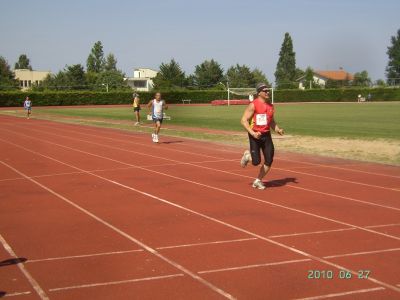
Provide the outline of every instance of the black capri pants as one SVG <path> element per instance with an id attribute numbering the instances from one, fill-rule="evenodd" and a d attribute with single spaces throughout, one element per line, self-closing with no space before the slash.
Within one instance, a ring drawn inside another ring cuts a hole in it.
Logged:
<path id="1" fill-rule="evenodd" d="M 267 133 L 262 134 L 259 139 L 254 138 L 254 137 L 249 134 L 250 151 L 252 159 L 252 163 L 255 167 L 261 163 L 261 151 L 262 151 L 264 158 L 264 164 L 269 167 L 271 166 L 273 161 L 274 155 L 274 145 L 271 137 L 271 133 L 267 131 Z"/>

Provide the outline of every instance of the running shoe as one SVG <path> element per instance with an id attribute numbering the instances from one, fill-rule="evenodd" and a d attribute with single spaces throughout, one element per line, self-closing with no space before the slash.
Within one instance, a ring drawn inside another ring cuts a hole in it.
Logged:
<path id="1" fill-rule="evenodd" d="M 156 140 L 155 142 L 155 136 L 156 136 L 153 132 L 152 134 L 152 140 L 155 144 Z"/>
<path id="2" fill-rule="evenodd" d="M 158 143 L 159 142 L 159 138 L 157 134 L 155 134 L 155 143 Z"/>
<path id="3" fill-rule="evenodd" d="M 241 162 L 240 163 L 242 168 L 245 168 L 250 160 L 251 158 L 251 156 L 249 150 L 246 150 L 243 155 L 241 159 Z"/>
<path id="4" fill-rule="evenodd" d="M 140 124 L 141 123 L 137 122 L 133 125 L 137 126 L 140 125 Z"/>
<path id="5" fill-rule="evenodd" d="M 261 180 L 257 179 L 253 182 L 252 187 L 254 188 L 261 189 L 259 190 L 264 190 L 266 187 Z"/>

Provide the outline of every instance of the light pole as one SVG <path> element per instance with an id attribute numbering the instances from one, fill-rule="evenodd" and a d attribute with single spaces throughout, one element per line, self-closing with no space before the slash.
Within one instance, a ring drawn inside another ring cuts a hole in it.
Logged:
<path id="1" fill-rule="evenodd" d="M 104 83 L 101 85 L 106 87 L 106 91 L 108 94 L 109 90 L 109 86 L 108 83 Z"/>

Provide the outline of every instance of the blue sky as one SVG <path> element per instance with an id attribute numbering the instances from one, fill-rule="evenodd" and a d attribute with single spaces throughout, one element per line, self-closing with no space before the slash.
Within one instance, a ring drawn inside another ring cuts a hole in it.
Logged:
<path id="1" fill-rule="evenodd" d="M 200 1 L 180 0 L 124 1 L 84 0 L 54 1 L 46 0 L 0 0 L 0 17 L 0 53 L 12 66 L 22 52 L 27 54 L 34 69 L 58 71 L 68 64 L 85 63 L 91 47 L 98 40 L 103 41 L 105 53 L 112 52 L 117 57 L 118 67 L 131 76 L 134 67 L 148 67 L 157 69 L 160 63 L 174 58 L 179 62 L 186 73 L 192 73 L 195 65 L 206 59 L 214 58 L 226 69 L 233 64 L 238 63 L 260 68 L 272 82 L 284 33 L 289 32 L 293 39 L 298 68 L 310 66 L 316 69 L 337 69 L 341 66 L 352 73 L 366 69 L 374 80 L 383 78 L 387 61 L 386 51 L 392 37 L 400 27 L 400 0 L 329 0 L 265 1 L 259 0 L 204 0 Z"/>

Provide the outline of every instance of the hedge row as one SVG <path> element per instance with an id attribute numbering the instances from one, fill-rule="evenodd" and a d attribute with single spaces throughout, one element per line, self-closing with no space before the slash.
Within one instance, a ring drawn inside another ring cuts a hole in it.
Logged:
<path id="1" fill-rule="evenodd" d="M 400 101 L 400 88 L 348 88 L 344 89 L 323 89 L 301 90 L 275 90 L 274 97 L 275 102 L 334 102 L 357 101 L 358 94 L 364 97 L 371 93 L 372 101 Z"/>
<path id="2" fill-rule="evenodd" d="M 6 92 L 0 92 L 0 107 L 21 106 L 26 96 L 29 96 L 35 106 L 88 105 L 111 104 L 129 104 L 132 100 L 132 92 L 128 91 L 112 92 L 77 91 L 71 92 L 31 92 L 10 91 Z M 360 88 L 349 88 L 347 89 L 330 89 L 296 90 L 276 90 L 274 96 L 275 102 L 306 102 L 325 101 L 329 102 L 348 101 L 356 101 L 357 95 L 361 94 L 365 97 L 370 93 L 373 101 L 400 101 L 400 88 L 374 88 L 370 89 Z M 181 99 L 191 99 L 193 103 L 209 103 L 213 100 L 220 99 L 227 99 L 227 95 L 226 91 L 169 91 L 163 93 L 163 97 L 169 103 L 181 103 Z M 154 92 L 140 92 L 142 102 L 147 102 L 154 96 Z M 243 96 L 232 95 L 231 99 L 241 99 Z"/>

